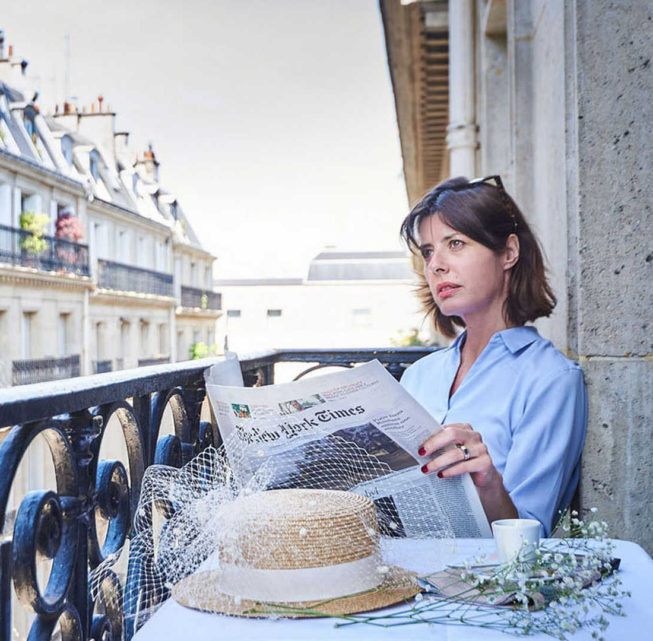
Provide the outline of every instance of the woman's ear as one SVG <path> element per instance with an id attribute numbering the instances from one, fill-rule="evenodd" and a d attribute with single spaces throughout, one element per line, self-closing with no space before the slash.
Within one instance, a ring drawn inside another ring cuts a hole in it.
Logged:
<path id="1" fill-rule="evenodd" d="M 514 233 L 509 235 L 506 241 L 506 246 L 504 252 L 504 270 L 510 269 L 518 262 L 520 254 L 520 245 L 518 236 Z"/>

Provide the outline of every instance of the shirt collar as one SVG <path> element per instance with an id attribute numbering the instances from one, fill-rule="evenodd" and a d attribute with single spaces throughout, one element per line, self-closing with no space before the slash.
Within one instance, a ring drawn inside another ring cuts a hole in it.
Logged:
<path id="1" fill-rule="evenodd" d="M 496 337 L 500 337 L 509 351 L 514 354 L 538 339 L 539 335 L 536 328 L 531 326 L 520 326 L 501 331 L 494 335 Z"/>
<path id="2" fill-rule="evenodd" d="M 508 329 L 498 332 L 491 337 L 490 342 L 500 340 L 502 340 L 507 349 L 514 354 L 539 338 L 539 335 L 536 328 L 531 326 L 521 326 Z M 466 331 L 460 333 L 451 345 L 450 349 L 460 350 Z"/>

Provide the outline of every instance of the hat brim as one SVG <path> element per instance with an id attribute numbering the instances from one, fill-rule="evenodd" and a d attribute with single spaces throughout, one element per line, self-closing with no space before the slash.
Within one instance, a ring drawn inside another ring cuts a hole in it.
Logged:
<path id="1" fill-rule="evenodd" d="M 172 589 L 172 596 L 177 602 L 186 607 L 201 611 L 246 617 L 261 618 L 276 616 L 296 618 L 321 617 L 347 615 L 375 610 L 408 600 L 420 592 L 420 588 L 416 580 L 416 574 L 392 565 L 384 582 L 374 589 L 343 597 L 325 600 L 290 603 L 274 603 L 237 598 L 219 591 L 219 571 L 206 571 L 192 574 L 178 582 Z"/>

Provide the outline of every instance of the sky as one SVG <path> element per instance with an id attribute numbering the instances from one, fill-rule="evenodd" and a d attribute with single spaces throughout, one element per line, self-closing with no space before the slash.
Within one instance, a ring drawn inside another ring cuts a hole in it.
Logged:
<path id="1" fill-rule="evenodd" d="M 176 194 L 204 246 L 217 255 L 215 278 L 305 277 L 309 260 L 326 246 L 344 250 L 399 250 L 398 227 L 407 209 L 398 134 L 378 0 L 67 0 L 6 1 L 3 6 L 0 25 L 15 54 L 28 60 L 27 77 L 41 89 L 38 104 L 44 112 L 63 101 L 67 84 L 81 109 L 103 95 L 105 104 L 117 113 L 116 129 L 130 131 L 130 142 L 142 151 L 150 141 L 159 160 L 163 187 Z"/>

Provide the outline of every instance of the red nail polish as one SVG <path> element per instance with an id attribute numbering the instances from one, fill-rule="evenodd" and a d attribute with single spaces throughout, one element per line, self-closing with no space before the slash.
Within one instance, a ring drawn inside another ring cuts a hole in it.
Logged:
<path id="1" fill-rule="evenodd" d="M 442 471 L 439 471 L 438 470 L 437 475 L 439 478 L 443 478 L 443 476 Z"/>
<path id="2" fill-rule="evenodd" d="M 418 455 L 423 457 L 424 456 L 426 455 L 426 451 L 424 447 L 420 447 L 418 450 Z"/>
<path id="3" fill-rule="evenodd" d="M 427 474 L 428 473 L 428 469 L 427 465 L 423 465 L 421 468 L 421 472 L 425 474 Z"/>

